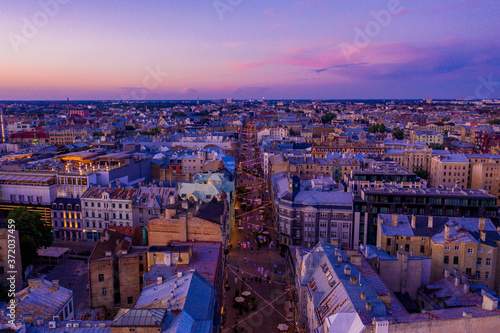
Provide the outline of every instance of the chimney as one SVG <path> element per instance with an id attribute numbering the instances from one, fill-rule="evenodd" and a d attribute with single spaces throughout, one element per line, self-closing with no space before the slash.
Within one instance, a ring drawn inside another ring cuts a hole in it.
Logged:
<path id="1" fill-rule="evenodd" d="M 433 216 L 429 216 L 428 219 L 428 228 L 433 228 Z"/>
<path id="2" fill-rule="evenodd" d="M 498 307 L 498 298 L 497 298 L 486 292 L 483 292 L 483 298 L 482 307 L 484 310 L 493 311 L 497 309 Z"/>
<path id="3" fill-rule="evenodd" d="M 398 224 L 398 215 L 396 214 L 392 214 L 392 226 L 397 226 Z"/>
<path id="4" fill-rule="evenodd" d="M 52 284 L 55 289 L 59 289 L 59 280 L 52 280 Z"/>
<path id="5" fill-rule="evenodd" d="M 445 231 L 444 229 L 445 233 L 444 236 L 445 240 L 449 240 L 450 230 L 450 228 L 448 224 L 445 225 Z"/>
<path id="6" fill-rule="evenodd" d="M 174 290 L 177 289 L 178 285 L 177 282 L 174 282 L 173 290 L 174 288 Z"/>
<path id="7" fill-rule="evenodd" d="M 158 276 L 157 279 L 157 285 L 161 285 L 163 283 L 163 279 L 162 276 Z"/>
<path id="8" fill-rule="evenodd" d="M 450 275 L 450 270 L 448 268 L 444 268 L 444 278 L 448 278 Z"/>
<path id="9" fill-rule="evenodd" d="M 354 255 L 350 257 L 350 263 L 353 265 L 357 266 L 361 266 L 361 264 L 362 258 L 361 260 L 361 255 Z"/>
<path id="10" fill-rule="evenodd" d="M 464 281 L 463 287 L 463 291 L 464 293 L 468 293 L 469 291 L 469 287 L 470 287 L 469 283 L 465 282 Z"/>
<path id="11" fill-rule="evenodd" d="M 44 322 L 44 321 L 43 317 L 37 317 L 37 318 L 36 322 L 37 326 L 43 326 Z"/>
<path id="12" fill-rule="evenodd" d="M 178 271 L 177 273 L 177 277 L 180 278 L 184 275 L 183 274 L 182 271 Z"/>
<path id="13" fill-rule="evenodd" d="M 181 205 L 182 209 L 183 209 L 187 210 L 188 208 L 188 201 L 183 201 Z"/>
<path id="14" fill-rule="evenodd" d="M 412 215 L 411 220 L 411 228 L 414 229 L 416 228 L 416 216 L 414 215 Z"/>
<path id="15" fill-rule="evenodd" d="M 487 241 L 486 240 L 486 232 L 484 230 L 480 230 L 480 237 L 483 242 Z"/>
<path id="16" fill-rule="evenodd" d="M 188 217 L 185 215 L 180 215 L 179 218 L 179 225 L 180 223 L 179 229 L 180 233 L 179 238 L 181 242 L 187 242 L 188 238 L 188 230 L 187 232 L 188 224 Z"/>
<path id="17" fill-rule="evenodd" d="M 344 273 L 346 276 L 350 276 L 351 274 L 351 269 L 347 264 L 344 268 Z"/>
<path id="18" fill-rule="evenodd" d="M 454 284 L 457 288 L 460 284 L 460 278 L 457 276 L 455 276 L 454 283 Z"/>
<path id="19" fill-rule="evenodd" d="M 478 226 L 478 230 L 482 231 L 486 230 L 485 229 L 486 218 L 482 217 L 480 218 L 479 219 Z"/>
<path id="20" fill-rule="evenodd" d="M 464 309 L 463 312 L 463 316 L 464 318 L 468 318 L 468 319 L 472 318 L 472 311 L 469 309 Z"/>

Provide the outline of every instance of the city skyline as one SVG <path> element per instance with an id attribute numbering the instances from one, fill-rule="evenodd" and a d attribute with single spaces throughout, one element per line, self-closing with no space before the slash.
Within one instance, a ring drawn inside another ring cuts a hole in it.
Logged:
<path id="1" fill-rule="evenodd" d="M 500 4 L 489 1 L 443 1 L 436 3 L 429 1 L 374 1 L 350 4 L 316 0 L 285 3 L 237 0 L 165 2 L 153 1 L 149 7 L 137 1 L 102 3 L 91 1 L 83 3 L 64 0 L 24 1 L 2 6 L 3 21 L 0 25 L 3 37 L 0 42 L 0 100 L 63 100 L 67 97 L 73 100 L 181 100 L 230 98 L 241 99 L 455 99 L 490 99 L 500 97 L 499 52 L 495 15 L 500 8 Z"/>

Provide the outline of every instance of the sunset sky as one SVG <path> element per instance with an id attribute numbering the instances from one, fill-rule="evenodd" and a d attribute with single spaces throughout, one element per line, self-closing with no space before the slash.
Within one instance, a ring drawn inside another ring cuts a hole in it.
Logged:
<path id="1" fill-rule="evenodd" d="M 278 99 L 500 98 L 500 83 L 484 84 L 489 81 L 500 82 L 500 29 L 499 24 L 500 0 L 366 0 L 354 1 L 336 0 L 99 0 L 0 0 L 0 100 L 33 99 L 179 99 L 255 98 Z"/>

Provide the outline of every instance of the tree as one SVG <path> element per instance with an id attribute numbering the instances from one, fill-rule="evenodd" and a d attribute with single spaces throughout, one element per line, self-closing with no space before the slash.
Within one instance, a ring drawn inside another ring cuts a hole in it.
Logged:
<path id="1" fill-rule="evenodd" d="M 442 144 L 433 143 L 429 144 L 430 148 L 434 150 L 444 150 L 445 148 L 446 147 Z"/>
<path id="2" fill-rule="evenodd" d="M 127 125 L 126 127 L 125 125 L 125 130 L 130 131 L 136 130 L 134 129 L 136 128 L 132 125 Z"/>
<path id="3" fill-rule="evenodd" d="M 385 133 L 387 130 L 386 126 L 383 124 L 373 124 L 375 125 L 371 125 L 368 130 L 369 130 L 370 133 Z"/>
<path id="4" fill-rule="evenodd" d="M 399 140 L 403 140 L 404 138 L 404 131 L 399 128 L 395 128 L 393 132 L 393 135 L 395 139 Z"/>
<path id="5" fill-rule="evenodd" d="M 415 170 L 414 173 L 419 177 L 423 179 L 427 180 L 429 179 L 429 175 L 428 171 L 421 169 L 417 170 Z"/>
<path id="6" fill-rule="evenodd" d="M 11 219 L 15 221 L 16 230 L 18 230 L 19 236 L 19 244 L 21 252 L 21 258 L 23 267 L 23 271 L 27 266 L 32 264 L 38 255 L 36 251 L 42 247 L 47 247 L 52 245 L 53 239 L 51 228 L 51 226 L 46 225 L 41 218 L 41 214 L 37 212 L 30 212 L 24 207 L 18 207 L 11 211 L 8 216 L 4 226 L 8 228 L 8 221 Z"/>
<path id="7" fill-rule="evenodd" d="M 334 113 L 330 112 L 329 112 L 325 114 L 321 117 L 321 120 L 323 124 L 327 124 L 331 123 L 331 121 L 337 116 Z"/>
<path id="8" fill-rule="evenodd" d="M 93 136 L 97 136 L 100 137 L 104 135 L 103 132 L 93 132 Z"/>

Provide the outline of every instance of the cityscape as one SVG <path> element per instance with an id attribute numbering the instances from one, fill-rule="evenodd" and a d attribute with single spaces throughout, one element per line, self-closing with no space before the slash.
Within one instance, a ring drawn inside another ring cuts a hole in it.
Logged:
<path id="1" fill-rule="evenodd" d="M 347 3 L 318 0 L 296 0 L 281 2 L 233 0 L 189 1 L 113 1 L 25 0 L 2 5 L 0 74 L 0 332 L 37 333 L 153 333 L 203 333 L 306 332 L 310 333 L 499 332 L 500 328 L 500 51 L 497 21 L 500 4 L 489 1 L 376 0 Z"/>

